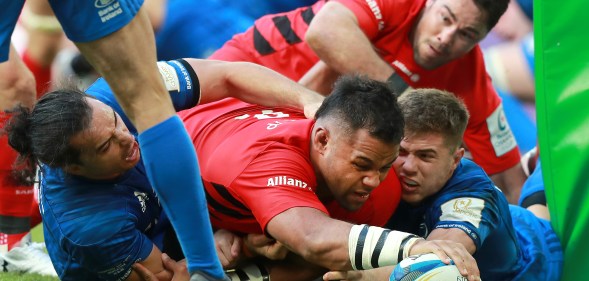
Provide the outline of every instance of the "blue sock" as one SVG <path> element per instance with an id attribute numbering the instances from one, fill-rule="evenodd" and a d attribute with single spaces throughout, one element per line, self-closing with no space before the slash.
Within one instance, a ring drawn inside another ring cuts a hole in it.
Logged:
<path id="1" fill-rule="evenodd" d="M 212 229 L 210 222 L 205 196 L 195 151 L 192 143 L 181 120 L 178 116 L 174 116 L 141 133 L 138 138 L 143 159 L 150 182 L 158 195 L 159 199 L 175 230 L 179 241 L 185 255 L 189 272 L 201 271 L 213 277 L 220 279 L 225 275 L 216 254 Z"/>

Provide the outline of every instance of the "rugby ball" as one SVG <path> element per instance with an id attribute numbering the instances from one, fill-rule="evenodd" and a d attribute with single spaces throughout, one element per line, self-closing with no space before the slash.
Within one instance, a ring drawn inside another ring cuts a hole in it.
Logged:
<path id="1" fill-rule="evenodd" d="M 449 280 L 454 281 L 465 281 L 468 279 L 461 275 L 458 269 L 453 262 L 446 264 L 436 255 L 432 253 L 410 256 L 401 261 L 395 268 L 388 281 L 445 281 Z"/>

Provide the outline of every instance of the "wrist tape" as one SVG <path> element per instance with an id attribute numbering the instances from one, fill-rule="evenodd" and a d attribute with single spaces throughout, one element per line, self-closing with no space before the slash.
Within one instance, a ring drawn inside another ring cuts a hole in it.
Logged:
<path id="1" fill-rule="evenodd" d="M 391 230 L 379 227 L 364 225 L 354 225 L 350 231 L 348 245 L 351 264 L 354 270 L 362 270 L 376 268 L 384 266 L 395 265 L 403 259 L 409 256 L 409 251 L 415 242 L 421 238 L 413 234 Z"/>
<path id="2" fill-rule="evenodd" d="M 387 80 L 386 82 L 393 91 L 396 96 L 398 97 L 402 95 L 409 86 L 395 71 Z"/>
<path id="3" fill-rule="evenodd" d="M 249 263 L 245 265 L 238 268 L 226 271 L 227 276 L 233 281 L 270 281 L 269 273 L 266 269 L 262 264 L 254 263 Z"/>

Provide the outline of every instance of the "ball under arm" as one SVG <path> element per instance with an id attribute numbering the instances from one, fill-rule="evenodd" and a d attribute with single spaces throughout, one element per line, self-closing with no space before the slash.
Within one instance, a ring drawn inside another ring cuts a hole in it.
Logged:
<path id="1" fill-rule="evenodd" d="M 363 225 L 354 225 L 350 231 L 348 245 L 349 253 L 351 264 L 354 270 L 362 270 L 376 268 L 386 266 L 395 265 L 409 255 L 409 251 L 413 245 L 417 240 L 422 239 L 417 236 L 412 234 L 373 226 Z"/>

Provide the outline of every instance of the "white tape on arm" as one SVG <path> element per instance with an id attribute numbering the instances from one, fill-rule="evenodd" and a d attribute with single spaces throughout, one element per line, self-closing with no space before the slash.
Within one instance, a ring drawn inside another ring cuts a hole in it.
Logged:
<path id="1" fill-rule="evenodd" d="M 395 265 L 400 261 L 409 255 L 409 251 L 411 247 L 420 238 L 412 234 L 373 226 L 363 225 L 354 225 L 350 231 L 349 240 L 349 255 L 352 267 L 356 270 L 362 270 L 376 268 L 384 266 Z"/>

